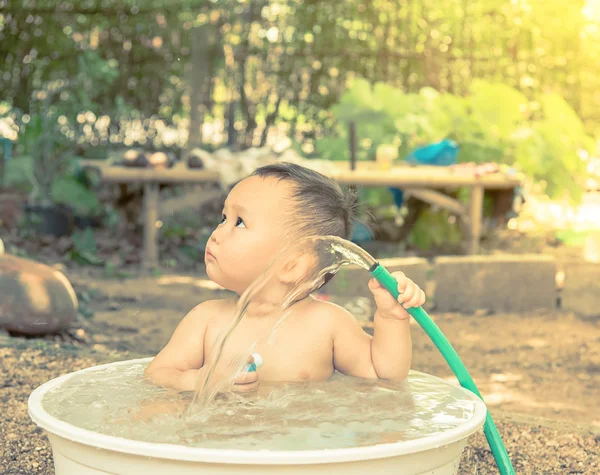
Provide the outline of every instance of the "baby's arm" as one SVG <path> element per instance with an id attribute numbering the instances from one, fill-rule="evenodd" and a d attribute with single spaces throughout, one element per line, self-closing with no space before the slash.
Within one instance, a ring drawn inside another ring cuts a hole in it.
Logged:
<path id="1" fill-rule="evenodd" d="M 375 297 L 377 308 L 374 318 L 374 334 L 372 338 L 363 331 L 354 317 L 348 312 L 339 307 L 335 313 L 333 330 L 334 340 L 334 365 L 337 370 L 348 375 L 365 378 L 376 378 L 394 380 L 402 380 L 406 378 L 410 369 L 412 357 L 412 344 L 410 332 L 410 318 L 405 308 L 421 306 L 426 299 L 422 290 L 402 273 L 398 272 L 393 274 L 398 282 L 401 295 L 397 301 L 374 279 L 368 284 Z M 400 303 L 404 303 L 404 309 Z"/>
<path id="2" fill-rule="evenodd" d="M 376 312 L 374 319 L 374 336 L 372 337 L 363 330 L 355 317 L 344 309 L 340 308 L 335 312 L 334 318 L 335 322 L 333 331 L 334 363 L 335 369 L 346 375 L 368 379 L 378 379 L 403 380 L 407 375 L 410 368 L 412 356 L 412 346 L 409 320 L 402 320 L 384 319 Z"/>
<path id="3" fill-rule="evenodd" d="M 215 307 L 215 301 L 207 301 L 200 304 L 190 311 L 180 323 L 167 344 L 152 361 L 144 372 L 155 384 L 174 388 L 178 390 L 195 390 L 204 365 L 204 342 L 208 319 L 213 314 Z"/>

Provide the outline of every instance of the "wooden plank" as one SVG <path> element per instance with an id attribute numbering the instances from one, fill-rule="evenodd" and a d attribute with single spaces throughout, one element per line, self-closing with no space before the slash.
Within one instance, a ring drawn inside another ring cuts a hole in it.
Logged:
<path id="1" fill-rule="evenodd" d="M 152 269 L 157 268 L 159 263 L 158 246 L 158 230 L 157 225 L 159 201 L 159 183 L 146 183 L 144 186 L 144 191 L 143 200 L 144 198 L 143 214 L 144 238 L 142 264 L 145 269 Z"/>
<path id="2" fill-rule="evenodd" d="M 449 188 L 482 186 L 489 189 L 509 189 L 518 186 L 520 182 L 515 179 L 511 179 L 500 173 L 479 176 L 456 174 L 449 171 L 445 173 L 433 172 L 429 170 L 407 167 L 397 167 L 387 170 L 374 170 L 358 169 L 353 171 L 349 170 L 339 170 L 328 175 L 343 185 L 382 186 L 405 188 L 417 187 L 422 188 Z"/>
<path id="3" fill-rule="evenodd" d="M 138 183 L 183 184 L 210 182 L 219 182 L 220 176 L 218 172 L 214 171 L 189 169 L 185 166 L 181 167 L 175 167 L 167 169 L 139 168 L 101 165 L 82 161 L 82 167 L 96 169 L 101 175 L 102 181 L 108 183 Z"/>
<path id="4" fill-rule="evenodd" d="M 350 170 L 349 164 L 344 162 L 340 164 L 333 162 L 338 170 L 332 170 L 326 174 L 341 184 L 350 185 L 375 186 L 388 186 L 402 188 L 447 188 L 479 186 L 483 186 L 488 189 L 509 189 L 518 186 L 520 182 L 501 173 L 490 174 L 477 177 L 467 174 L 458 174 L 447 167 L 437 167 L 421 166 L 417 167 L 403 166 L 397 166 L 387 170 L 377 169 L 374 164 L 365 165 L 364 162 L 357 162 L 357 170 Z M 218 171 L 200 170 L 192 170 L 181 164 L 169 169 L 131 168 L 116 166 L 108 166 L 100 161 L 89 161 L 81 161 L 82 167 L 95 168 L 101 173 L 103 181 L 110 183 L 122 183 L 133 182 L 144 183 L 155 182 L 164 184 L 187 183 L 217 182 L 221 179 Z"/>
<path id="5" fill-rule="evenodd" d="M 433 190 L 423 189 L 410 189 L 406 194 L 432 205 L 438 206 L 451 212 L 463 218 L 468 217 L 468 213 L 464 205 L 457 200 L 447 195 Z"/>

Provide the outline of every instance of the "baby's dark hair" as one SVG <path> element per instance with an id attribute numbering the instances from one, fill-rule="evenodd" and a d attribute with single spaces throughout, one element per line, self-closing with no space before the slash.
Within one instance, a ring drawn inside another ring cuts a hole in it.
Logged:
<path id="1" fill-rule="evenodd" d="M 343 189 L 333 180 L 320 173 L 296 164 L 285 162 L 268 165 L 255 169 L 251 176 L 256 176 L 264 178 L 270 177 L 280 180 L 290 182 L 293 186 L 293 193 L 292 197 L 295 202 L 296 212 L 292 226 L 303 235 L 331 235 L 349 239 L 351 238 L 357 211 L 357 194 L 354 190 Z"/>

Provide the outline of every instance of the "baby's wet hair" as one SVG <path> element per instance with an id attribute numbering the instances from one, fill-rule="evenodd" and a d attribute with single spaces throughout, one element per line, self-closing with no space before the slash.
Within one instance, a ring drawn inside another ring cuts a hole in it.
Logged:
<path id="1" fill-rule="evenodd" d="M 257 176 L 263 178 L 273 178 L 291 183 L 293 190 L 292 198 L 295 204 L 295 214 L 292 225 L 302 236 L 317 235 L 330 235 L 337 236 L 347 239 L 351 238 L 358 208 L 357 191 L 342 188 L 333 180 L 320 173 L 310 169 L 293 163 L 282 162 L 276 164 L 266 165 L 255 170 L 251 176 Z"/>

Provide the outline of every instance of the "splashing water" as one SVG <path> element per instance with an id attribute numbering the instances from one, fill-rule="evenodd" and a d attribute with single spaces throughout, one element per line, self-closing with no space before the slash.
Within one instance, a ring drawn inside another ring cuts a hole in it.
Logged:
<path id="1" fill-rule="evenodd" d="M 204 409 L 224 386 L 231 383 L 237 374 L 244 369 L 247 358 L 238 356 L 225 363 L 225 367 L 221 366 L 217 374 L 216 369 L 222 362 L 223 349 L 229 338 L 247 313 L 252 310 L 265 314 L 271 321 L 267 333 L 263 338 L 270 339 L 284 320 L 291 306 L 325 284 L 343 265 L 356 264 L 368 270 L 376 263 L 375 259 L 357 245 L 336 236 L 317 236 L 303 239 L 284 250 L 261 276 L 243 293 L 238 301 L 230 327 L 222 334 L 216 346 L 216 353 L 198 384 L 189 414 Z M 282 288 L 283 282 L 283 290 L 277 293 L 270 293 L 269 288 Z M 247 351 L 247 356 L 251 353 L 259 339 Z M 290 272 L 294 276 L 289 278 Z"/>

